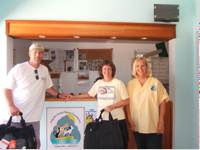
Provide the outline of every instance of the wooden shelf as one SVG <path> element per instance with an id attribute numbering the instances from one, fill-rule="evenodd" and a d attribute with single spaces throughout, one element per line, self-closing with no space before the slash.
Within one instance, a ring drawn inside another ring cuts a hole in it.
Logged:
<path id="1" fill-rule="evenodd" d="M 58 72 L 52 72 L 52 70 L 50 66 L 48 65 L 53 61 L 51 60 L 42 60 L 41 64 L 45 65 L 48 69 L 50 73 L 51 78 L 59 78 L 60 77 L 60 73 Z"/>
<path id="2" fill-rule="evenodd" d="M 53 61 L 51 60 L 42 60 L 41 63 L 42 64 L 46 66 L 48 69 L 50 73 L 52 70 L 50 66 L 48 65 Z"/>
<path id="3" fill-rule="evenodd" d="M 51 79 L 52 78 L 59 78 L 60 77 L 60 73 L 56 73 L 50 72 Z"/>
<path id="4" fill-rule="evenodd" d="M 110 48 L 112 49 L 77 49 L 79 50 L 79 54 L 86 54 L 86 60 L 90 61 L 89 60 L 101 59 L 106 60 L 104 59 L 111 60 L 112 60 L 112 50 L 114 49 Z"/>

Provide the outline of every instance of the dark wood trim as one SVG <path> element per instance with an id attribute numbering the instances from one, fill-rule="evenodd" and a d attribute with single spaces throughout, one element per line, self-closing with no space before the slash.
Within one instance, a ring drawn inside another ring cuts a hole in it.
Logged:
<path id="1" fill-rule="evenodd" d="M 80 54 L 83 53 L 87 54 L 86 55 L 86 60 L 89 60 L 87 61 L 92 60 L 99 59 L 108 60 L 112 60 L 112 52 L 113 48 L 107 49 L 80 49 L 78 48 Z"/>
<path id="2" fill-rule="evenodd" d="M 137 40 L 141 40 L 142 37 L 147 37 L 147 40 L 162 40 L 167 41 L 171 39 L 176 38 L 176 25 L 172 24 L 148 23 L 141 23 L 119 22 L 102 22 L 80 21 L 55 21 L 47 20 L 49 21 L 35 20 L 6 20 L 6 35 L 16 38 L 29 39 L 40 39 L 40 36 L 45 36 L 45 39 L 72 39 L 76 36 L 79 36 L 82 40 L 82 38 L 89 39 L 109 39 L 113 37 L 117 37 L 117 39 Z"/>
<path id="3" fill-rule="evenodd" d="M 172 101 L 170 101 L 166 103 L 166 107 L 165 122 L 165 129 L 163 139 L 163 147 L 166 149 L 172 149 L 172 137 L 173 121 L 173 105 Z"/>

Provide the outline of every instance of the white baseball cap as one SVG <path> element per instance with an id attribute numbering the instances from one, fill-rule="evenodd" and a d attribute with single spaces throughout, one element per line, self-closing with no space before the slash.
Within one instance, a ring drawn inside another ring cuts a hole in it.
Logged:
<path id="1" fill-rule="evenodd" d="M 44 51 L 44 49 L 43 45 L 42 45 L 39 43 L 32 43 L 30 47 L 29 48 L 29 52 L 33 51 L 34 50 L 40 51 Z"/>

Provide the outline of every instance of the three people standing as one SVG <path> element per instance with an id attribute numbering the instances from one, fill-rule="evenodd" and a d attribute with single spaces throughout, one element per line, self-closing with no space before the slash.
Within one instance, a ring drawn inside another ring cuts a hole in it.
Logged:
<path id="1" fill-rule="evenodd" d="M 121 130 L 124 142 L 124 148 L 128 148 L 128 133 L 126 123 L 126 118 L 123 106 L 124 107 L 129 105 L 128 113 L 128 120 L 135 137 L 137 148 L 147 149 L 148 148 L 162 148 L 162 135 L 164 131 L 164 126 L 165 104 L 169 99 L 169 97 L 162 83 L 157 79 L 152 77 L 150 69 L 147 60 L 144 58 L 136 58 L 132 65 L 132 74 L 135 78 L 129 81 L 128 84 L 127 89 L 122 81 L 114 77 L 116 70 L 115 65 L 110 61 L 106 61 L 102 64 L 100 72 L 102 78 L 96 82 L 94 84 L 87 94 L 76 96 L 70 96 L 66 94 L 57 92 L 54 88 L 47 68 L 41 64 L 44 52 L 44 47 L 37 43 L 33 43 L 29 48 L 29 61 L 19 64 L 12 68 L 8 75 L 4 93 L 9 109 L 11 115 L 17 115 L 22 111 L 26 121 L 34 125 L 38 144 L 37 148 L 40 148 L 39 135 L 39 122 L 44 103 L 45 95 L 46 91 L 52 95 L 61 98 L 71 99 L 72 98 L 97 97 L 98 113 L 102 109 L 104 109 L 112 114 L 113 118 L 119 120 Z M 108 113 L 103 114 L 103 118 L 108 118 Z"/>

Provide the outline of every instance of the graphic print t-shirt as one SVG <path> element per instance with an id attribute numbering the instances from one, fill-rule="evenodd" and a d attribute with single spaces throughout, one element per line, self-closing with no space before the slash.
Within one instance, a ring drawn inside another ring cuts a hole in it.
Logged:
<path id="1" fill-rule="evenodd" d="M 97 116 L 99 116 L 99 112 L 104 108 L 117 102 L 120 100 L 124 100 L 128 98 L 128 96 L 126 88 L 123 82 L 115 78 L 109 82 L 106 82 L 102 80 L 98 80 L 89 91 L 88 94 L 93 97 L 97 96 L 98 106 L 97 112 Z M 114 119 L 116 119 L 120 120 L 125 119 L 125 115 L 123 109 L 124 108 L 116 108 L 118 109 L 114 109 L 111 113 Z M 103 119 L 107 120 L 108 118 L 108 113 L 103 113 Z"/>

